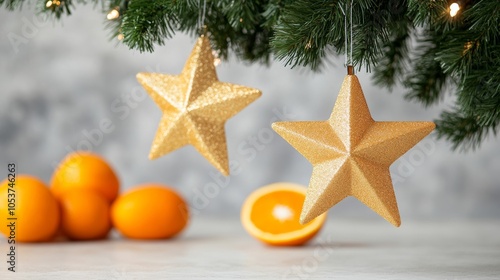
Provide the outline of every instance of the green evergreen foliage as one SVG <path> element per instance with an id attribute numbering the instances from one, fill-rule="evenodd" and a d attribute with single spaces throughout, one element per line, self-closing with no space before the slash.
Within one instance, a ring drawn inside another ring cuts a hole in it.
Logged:
<path id="1" fill-rule="evenodd" d="M 426 106 L 434 105 L 442 100 L 446 88 L 451 89 L 457 98 L 454 108 L 442 113 L 437 122 L 437 135 L 453 143 L 453 148 L 474 149 L 491 133 L 495 134 L 500 124 L 500 0 L 353 0 L 354 47 L 353 51 L 354 65 L 372 70 L 375 83 L 390 88 L 399 83 L 407 89 L 406 98 Z M 58 5 L 47 5 L 48 0 L 38 0 L 40 10 L 57 18 L 71 13 L 75 3 L 102 3 L 104 13 L 117 8 L 121 16 L 108 22 L 112 37 L 123 36 L 123 43 L 133 49 L 152 52 L 157 45 L 162 45 L 177 32 L 185 32 L 197 37 L 204 29 L 209 36 L 214 48 L 223 59 L 231 52 L 243 61 L 250 62 L 269 63 L 274 57 L 290 66 L 306 66 L 313 70 L 320 70 L 322 65 L 334 56 L 345 54 L 345 32 L 344 13 L 351 0 L 206 0 L 204 28 L 200 28 L 200 18 L 203 8 L 203 1 L 195 0 L 61 0 Z M 22 8 L 24 0 L 0 0 L 0 5 L 10 9 Z M 450 16 L 449 6 L 455 1 L 461 6 L 456 16 Z"/>

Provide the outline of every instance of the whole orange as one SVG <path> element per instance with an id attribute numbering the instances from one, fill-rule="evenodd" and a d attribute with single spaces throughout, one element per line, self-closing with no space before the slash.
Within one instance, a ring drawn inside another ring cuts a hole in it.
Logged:
<path id="1" fill-rule="evenodd" d="M 156 184 L 149 184 L 140 186 L 122 195 L 113 203 L 111 213 L 113 224 L 118 231 L 123 235 L 130 238 L 143 239 L 163 239 L 173 237 L 184 229 L 188 221 L 188 208 L 186 203 L 180 195 L 170 188 Z"/>
<path id="2" fill-rule="evenodd" d="M 119 181 L 115 173 L 109 164 L 102 158 L 96 154 L 88 152 L 77 152 L 69 155 L 62 161 L 52 177 L 51 188 L 56 197 L 60 197 L 65 193 L 72 190 L 81 189 L 94 191 L 103 196 L 107 201 L 111 202 L 117 197 L 119 189 Z"/>
<path id="3" fill-rule="evenodd" d="M 2 221 L 2 226 L 0 226 L 0 231 L 8 238 L 11 234 L 11 229 L 5 225 L 15 222 L 15 227 L 12 228 L 16 241 L 23 242 L 36 242 L 49 241 L 56 233 L 58 229 L 60 220 L 60 211 L 56 200 L 46 185 L 40 180 L 34 177 L 26 175 L 18 175 L 15 179 L 14 187 L 13 188 L 15 192 L 10 191 L 10 193 L 16 196 L 9 196 L 9 181 L 7 179 L 0 183 L 0 221 Z M 13 212 L 14 216 L 10 215 L 8 199 L 14 199 L 15 205 L 9 205 L 14 208 Z M 17 220 L 7 220 L 12 217 L 17 218 Z"/>
<path id="4" fill-rule="evenodd" d="M 64 234 L 71 239 L 76 240 L 86 240 L 101 239 L 106 237 L 111 229 L 110 208 L 108 201 L 97 193 L 86 190 L 77 190 L 66 193 L 60 197 L 61 213 L 61 227 Z"/>

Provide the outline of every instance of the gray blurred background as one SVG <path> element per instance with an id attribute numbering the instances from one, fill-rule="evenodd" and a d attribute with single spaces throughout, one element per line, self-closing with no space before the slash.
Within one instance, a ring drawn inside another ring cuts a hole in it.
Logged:
<path id="1" fill-rule="evenodd" d="M 262 89 L 263 96 L 229 121 L 226 126 L 230 160 L 240 166 L 240 172 L 225 179 L 200 155 L 190 145 L 155 161 L 150 161 L 147 157 L 161 114 L 154 102 L 146 95 L 135 79 L 136 73 L 145 71 L 179 74 L 196 40 L 180 33 L 152 54 L 129 50 L 115 40 L 109 41 L 109 32 L 104 29 L 105 15 L 91 7 L 77 7 L 73 15 L 58 22 L 44 22 L 37 19 L 26 5 L 24 12 L 8 12 L 1 8 L 0 14 L 0 174 L 6 173 L 6 163 L 17 162 L 19 172 L 35 175 L 48 182 L 56 164 L 70 151 L 89 148 L 107 158 L 119 175 L 124 190 L 143 183 L 158 182 L 172 186 L 184 195 L 189 202 L 195 215 L 226 216 L 238 217 L 243 200 L 254 190 L 263 185 L 280 181 L 287 181 L 307 185 L 312 169 L 310 164 L 282 139 L 271 131 L 270 124 L 277 120 L 323 120 L 329 116 L 345 73 L 342 63 L 344 58 L 333 59 L 332 65 L 319 74 L 284 67 L 279 61 L 268 67 L 257 65 L 246 65 L 234 59 L 222 63 L 217 69 L 220 80 Z M 407 220 L 500 218 L 500 157 L 499 140 L 491 137 L 474 153 L 452 152 L 448 143 L 437 140 L 431 135 L 392 165 L 391 169 L 403 223 Z M 454 105 L 451 97 L 443 101 L 441 106 L 427 109 L 403 99 L 404 89 L 396 88 L 392 93 L 373 85 L 368 73 L 358 73 L 373 116 L 376 120 L 433 120 L 442 109 Z M 330 212 L 332 218 L 381 219 L 358 201 L 349 197 Z M 96 135 L 102 120 L 111 120 L 114 130 L 90 141 L 86 134 Z"/>

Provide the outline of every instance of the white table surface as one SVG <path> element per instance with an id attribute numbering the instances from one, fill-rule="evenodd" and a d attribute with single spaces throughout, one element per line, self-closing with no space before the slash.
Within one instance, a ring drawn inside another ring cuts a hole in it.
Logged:
<path id="1" fill-rule="evenodd" d="M 383 220 L 371 221 L 357 220 L 347 221 L 329 220 L 319 236 L 306 247 L 271 247 L 263 245 L 246 234 L 237 219 L 219 220 L 198 217 L 178 239 L 160 241 L 138 241 L 121 239 L 114 234 L 111 239 L 97 242 L 60 242 L 41 244 L 18 244 L 18 271 L 14 273 L 8 272 L 4 261 L 1 266 L 0 279 L 62 279 L 67 280 L 86 279 L 288 279 L 483 279 L 500 279 L 500 221 L 462 222 L 404 222 L 401 228 L 394 228 Z M 7 244 L 3 239 L 1 244 L 2 254 L 7 253 Z"/>

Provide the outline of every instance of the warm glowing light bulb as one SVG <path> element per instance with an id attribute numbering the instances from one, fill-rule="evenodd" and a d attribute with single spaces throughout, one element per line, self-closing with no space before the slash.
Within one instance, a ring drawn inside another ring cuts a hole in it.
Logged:
<path id="1" fill-rule="evenodd" d="M 221 60 L 219 57 L 219 54 L 214 50 L 212 50 L 212 54 L 214 58 L 214 63 L 213 63 L 216 68 L 219 64 L 220 66 Z"/>
<path id="2" fill-rule="evenodd" d="M 120 14 L 117 8 L 112 9 L 107 15 L 107 19 L 109 20 L 112 20 L 117 19 L 120 15 Z"/>
<path id="3" fill-rule="evenodd" d="M 456 16 L 458 12 L 460 9 L 460 7 L 458 3 L 452 3 L 450 6 L 450 16 L 452 17 Z"/>
<path id="4" fill-rule="evenodd" d="M 220 65 L 221 61 L 221 59 L 219 58 L 214 58 L 214 66 L 216 67 Z"/>
<path id="5" fill-rule="evenodd" d="M 117 39 L 120 41 L 124 39 L 124 35 L 122 34 L 118 34 Z"/>
<path id="6" fill-rule="evenodd" d="M 61 1 L 57 0 L 50 0 L 46 2 L 46 8 L 50 8 L 57 7 L 61 5 Z"/>

